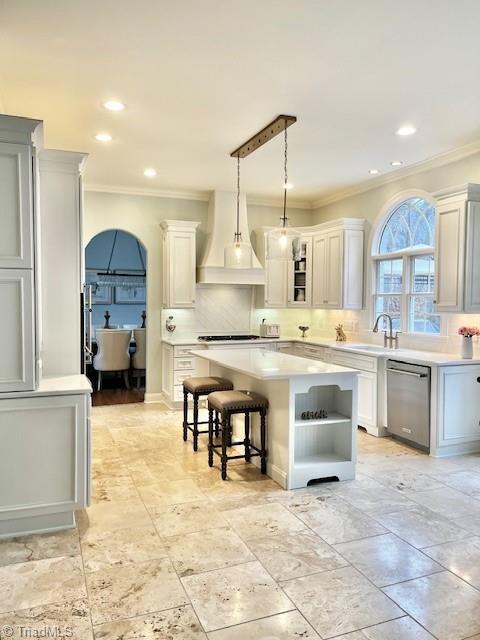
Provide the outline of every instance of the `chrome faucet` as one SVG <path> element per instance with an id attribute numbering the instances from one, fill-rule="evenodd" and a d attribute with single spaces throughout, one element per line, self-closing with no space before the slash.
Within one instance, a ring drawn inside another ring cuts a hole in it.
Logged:
<path id="1" fill-rule="evenodd" d="M 384 313 L 380 313 L 376 319 L 375 326 L 374 324 L 373 332 L 378 333 L 378 327 L 380 319 L 383 317 L 387 319 L 389 324 L 389 333 L 387 336 L 387 332 L 388 331 L 384 330 L 384 347 L 389 348 L 393 348 L 398 349 L 398 334 L 402 332 L 396 331 L 394 336 L 393 334 L 393 321 L 391 315 Z"/>

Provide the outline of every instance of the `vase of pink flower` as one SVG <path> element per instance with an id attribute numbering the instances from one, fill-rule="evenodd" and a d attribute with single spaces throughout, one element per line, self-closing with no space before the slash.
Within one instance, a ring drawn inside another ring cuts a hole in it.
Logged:
<path id="1" fill-rule="evenodd" d="M 462 344 L 462 359 L 473 359 L 473 337 L 480 335 L 480 329 L 477 327 L 471 327 L 463 326 L 458 329 L 458 334 L 463 337 Z"/>

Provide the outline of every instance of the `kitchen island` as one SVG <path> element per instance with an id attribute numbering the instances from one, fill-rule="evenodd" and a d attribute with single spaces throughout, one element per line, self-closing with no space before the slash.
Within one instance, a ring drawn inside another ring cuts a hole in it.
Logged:
<path id="1" fill-rule="evenodd" d="M 286 489 L 305 487 L 310 483 L 326 478 L 351 479 L 355 478 L 357 415 L 357 370 L 323 362 L 311 361 L 292 355 L 255 348 L 238 350 L 225 348 L 216 350 L 194 350 L 190 354 L 204 360 L 208 365 L 210 375 L 226 377 L 234 384 L 235 389 L 255 391 L 265 396 L 269 402 L 267 425 L 267 474 Z M 233 425 L 236 435 L 242 439 L 243 424 L 239 418 Z M 253 438 L 258 437 L 258 424 L 254 421 L 252 427 Z"/>

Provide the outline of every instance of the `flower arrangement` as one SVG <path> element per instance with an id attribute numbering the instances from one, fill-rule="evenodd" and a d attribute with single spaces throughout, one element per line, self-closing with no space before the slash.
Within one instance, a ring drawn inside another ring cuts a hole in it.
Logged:
<path id="1" fill-rule="evenodd" d="M 480 335 L 480 329 L 477 327 L 471 327 L 463 326 L 458 329 L 458 335 L 465 337 L 471 338 L 471 337 Z"/>

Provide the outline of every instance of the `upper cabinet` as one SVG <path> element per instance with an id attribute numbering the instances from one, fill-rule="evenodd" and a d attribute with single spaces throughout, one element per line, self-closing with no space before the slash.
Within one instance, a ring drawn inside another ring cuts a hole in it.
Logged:
<path id="1" fill-rule="evenodd" d="M 286 262 L 265 259 L 265 252 L 267 229 L 262 229 L 260 238 L 257 242 L 257 251 L 265 267 L 265 287 L 257 287 L 256 302 L 257 307 L 271 307 L 286 308 L 305 307 L 343 309 L 361 309 L 363 305 L 364 259 L 364 219 L 341 219 L 333 222 L 302 228 L 304 232 L 293 260 Z"/>
<path id="2" fill-rule="evenodd" d="M 191 308 L 195 307 L 196 283 L 196 230 L 199 225 L 198 222 L 174 220 L 166 220 L 161 223 L 163 234 L 163 307 L 168 308 Z"/>
<path id="3" fill-rule="evenodd" d="M 0 216 L 1 222 L 0 245 L 0 268 L 27 269 L 33 268 L 33 248 L 34 244 L 33 233 L 33 214 L 34 202 L 33 193 L 34 149 L 33 140 L 35 131 L 39 126 L 39 121 L 2 115 L 2 125 L 0 129 Z"/>
<path id="4" fill-rule="evenodd" d="M 437 312 L 457 312 L 480 313 L 480 185 L 468 184 L 467 185 L 438 192 L 435 196 L 437 200 L 436 211 L 436 240 L 435 245 L 436 277 L 434 305 Z"/>
<path id="5" fill-rule="evenodd" d="M 364 220 L 343 219 L 334 222 L 313 236 L 313 244 L 312 306 L 318 308 L 347 309 L 361 309 L 363 305 L 364 261 Z"/>

